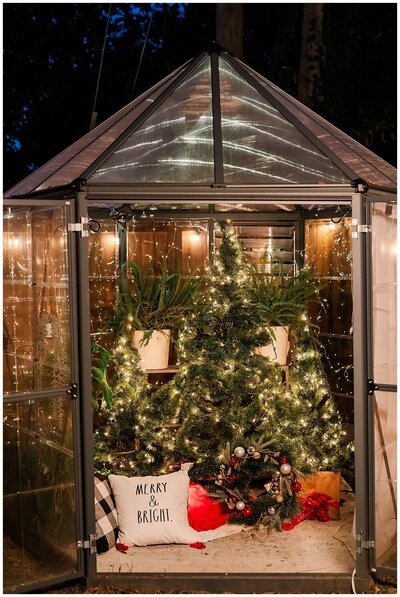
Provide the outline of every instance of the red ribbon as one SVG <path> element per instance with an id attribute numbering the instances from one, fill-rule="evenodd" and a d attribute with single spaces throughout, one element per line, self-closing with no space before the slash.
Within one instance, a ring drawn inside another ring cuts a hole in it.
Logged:
<path id="1" fill-rule="evenodd" d="M 190 543 L 190 547 L 197 549 L 202 549 L 206 548 L 206 545 L 204 543 L 200 542 L 196 542 L 191 544 Z"/>
<path id="2" fill-rule="evenodd" d="M 340 503 L 336 501 L 332 501 L 332 497 L 326 494 L 316 492 L 312 492 L 308 494 L 307 498 L 298 498 L 302 503 L 302 513 L 290 522 L 282 524 L 282 529 L 287 531 L 292 529 L 302 521 L 306 519 L 314 520 L 318 520 L 322 522 L 326 522 L 330 520 L 328 509 L 331 508 L 340 508 Z"/>
<path id="3" fill-rule="evenodd" d="M 129 548 L 130 547 L 122 543 L 118 543 L 118 541 L 115 545 L 116 549 L 120 552 L 123 553 L 127 553 L 127 552 Z"/>

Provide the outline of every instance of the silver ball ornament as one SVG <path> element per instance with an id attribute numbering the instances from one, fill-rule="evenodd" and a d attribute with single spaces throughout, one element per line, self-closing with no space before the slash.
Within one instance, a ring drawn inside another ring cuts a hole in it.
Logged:
<path id="1" fill-rule="evenodd" d="M 223 484 L 223 481 L 221 479 L 217 479 L 216 481 L 215 479 L 215 484 L 219 486 Z"/>
<path id="2" fill-rule="evenodd" d="M 244 502 L 242 501 L 238 501 L 236 504 L 236 509 L 240 511 L 244 509 L 246 506 Z"/>
<path id="3" fill-rule="evenodd" d="M 251 446 L 247 448 L 247 452 L 249 455 L 253 455 L 255 452 L 256 451 L 254 447 L 252 446 Z"/>
<path id="4" fill-rule="evenodd" d="M 234 449 L 234 455 L 238 458 L 242 458 L 245 454 L 246 453 L 244 448 L 240 446 Z"/>
<path id="5" fill-rule="evenodd" d="M 269 506 L 267 511 L 269 516 L 270 514 L 271 516 L 275 514 L 275 508 L 273 506 Z"/>
<path id="6" fill-rule="evenodd" d="M 285 463 L 280 466 L 280 471 L 283 475 L 287 475 L 291 472 L 292 468 L 290 464 L 286 463 Z"/>

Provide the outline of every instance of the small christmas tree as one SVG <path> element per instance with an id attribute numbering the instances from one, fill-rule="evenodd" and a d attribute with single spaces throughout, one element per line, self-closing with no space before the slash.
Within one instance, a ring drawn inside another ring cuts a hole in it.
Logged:
<path id="1" fill-rule="evenodd" d="M 351 467 L 353 452 L 353 444 L 347 441 L 346 434 L 342 417 L 335 405 L 322 364 L 320 352 L 315 336 L 311 332 L 308 317 L 304 312 L 296 341 L 290 371 L 290 389 L 285 395 L 285 402 L 276 404 L 276 416 L 275 437 L 278 442 L 289 444 L 289 448 L 296 451 L 296 466 L 305 473 L 321 470 L 338 470 L 342 468 Z"/>
<path id="2" fill-rule="evenodd" d="M 139 366 L 139 357 L 137 351 L 129 339 L 123 335 L 117 339 L 115 347 L 111 354 L 111 360 L 114 366 L 114 377 L 110 383 L 112 394 L 112 400 L 108 408 L 103 407 L 100 416 L 100 423 L 94 435 L 95 468 L 104 474 L 121 474 L 129 476 L 149 473 L 160 463 L 157 459 L 157 455 L 151 441 L 152 437 L 146 424 L 149 410 L 149 403 L 150 387 L 145 373 Z M 146 450 L 141 450 L 144 445 Z"/>

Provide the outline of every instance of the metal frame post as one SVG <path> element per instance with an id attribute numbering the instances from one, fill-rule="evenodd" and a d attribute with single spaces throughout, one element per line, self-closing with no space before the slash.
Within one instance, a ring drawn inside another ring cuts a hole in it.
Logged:
<path id="1" fill-rule="evenodd" d="M 85 540 L 95 533 L 94 481 L 93 442 L 93 423 L 91 373 L 90 308 L 89 268 L 88 247 L 88 238 L 81 235 L 76 235 L 76 252 L 78 315 L 80 375 L 78 383 L 81 420 L 81 434 L 82 456 L 81 462 L 82 472 L 82 488 L 84 511 L 83 528 Z M 86 192 L 80 190 L 76 196 L 76 209 L 77 221 L 88 217 Z M 96 574 L 96 555 L 85 549 L 84 553 L 86 577 L 93 578 Z"/>
<path id="2" fill-rule="evenodd" d="M 367 381 L 368 364 L 367 359 L 368 352 L 367 339 L 367 291 L 366 268 L 366 235 L 359 227 L 366 224 L 366 214 L 365 197 L 358 193 L 353 195 L 352 201 L 353 233 L 353 303 L 356 307 L 353 311 L 353 326 L 354 340 L 353 344 L 354 360 L 354 425 L 355 447 L 355 485 L 356 507 L 355 512 L 356 534 L 356 566 L 354 579 L 357 592 L 363 592 L 367 589 L 371 582 L 369 570 L 370 529 L 369 520 L 370 481 L 369 469 L 370 459 L 369 432 L 369 405 Z"/>

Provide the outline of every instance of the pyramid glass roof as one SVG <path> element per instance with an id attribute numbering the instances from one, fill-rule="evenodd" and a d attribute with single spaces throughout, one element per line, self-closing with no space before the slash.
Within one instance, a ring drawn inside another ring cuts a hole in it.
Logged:
<path id="1" fill-rule="evenodd" d="M 160 185 L 164 184 L 245 186 L 250 185 L 280 186 L 311 185 L 349 185 L 352 180 L 361 178 L 371 186 L 392 190 L 396 189 L 396 169 L 221 48 L 214 47 L 192 59 L 112 116 L 5 193 L 5 197 L 21 197 L 86 181 L 92 187 L 99 185 Z"/>

